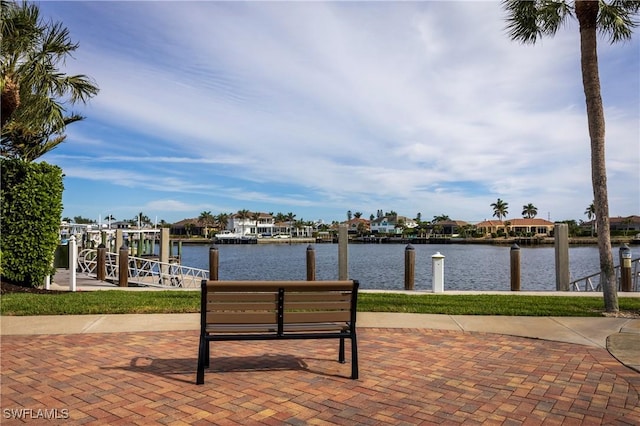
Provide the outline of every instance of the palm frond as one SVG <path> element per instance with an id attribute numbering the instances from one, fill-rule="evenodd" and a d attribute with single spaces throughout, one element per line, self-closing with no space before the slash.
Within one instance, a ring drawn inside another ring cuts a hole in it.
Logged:
<path id="1" fill-rule="evenodd" d="M 503 0 L 503 6 L 507 13 L 507 31 L 511 39 L 517 41 L 527 44 L 533 44 L 543 35 L 554 35 L 562 26 L 566 22 L 568 18 L 573 16 L 573 9 L 571 4 L 566 1 L 538 0 L 534 1 L 518 0 Z"/>
<path id="2" fill-rule="evenodd" d="M 615 43 L 619 41 L 629 40 L 631 38 L 633 31 L 638 25 L 638 21 L 635 17 L 640 10 L 640 2 L 636 1 L 630 1 L 616 0 L 608 4 L 604 1 L 600 1 L 600 6 L 597 24 L 598 29 L 601 34 L 609 37 L 611 44 Z"/>

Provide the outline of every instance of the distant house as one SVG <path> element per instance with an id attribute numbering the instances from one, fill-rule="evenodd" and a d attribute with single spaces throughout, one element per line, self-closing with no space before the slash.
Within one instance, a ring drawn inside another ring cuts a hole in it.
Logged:
<path id="1" fill-rule="evenodd" d="M 368 219 L 360 218 L 353 218 L 348 221 L 342 222 L 342 224 L 346 224 L 348 228 L 348 233 L 353 234 L 357 234 L 361 232 L 361 231 L 366 232 L 370 232 L 370 222 Z"/>
<path id="2" fill-rule="evenodd" d="M 130 229 L 133 227 L 131 223 L 126 221 L 113 221 L 115 222 L 110 222 L 108 226 L 110 230 L 111 229 Z"/>
<path id="3" fill-rule="evenodd" d="M 636 215 L 625 217 L 610 217 L 610 231 L 640 231 L 640 216 Z"/>
<path id="4" fill-rule="evenodd" d="M 392 215 L 376 218 L 370 222 L 370 229 L 373 234 L 379 233 L 382 234 L 396 234 L 398 235 L 402 234 L 403 226 L 409 228 L 414 228 L 418 226 L 415 220 L 402 216 Z"/>
<path id="5" fill-rule="evenodd" d="M 237 213 L 230 216 L 227 225 L 226 229 L 231 231 L 235 234 L 248 235 L 266 234 L 271 235 L 274 233 L 275 221 L 272 215 L 268 213 L 258 212 L 259 217 L 257 221 L 252 217 L 257 213 L 253 212 L 249 212 L 247 218 L 243 218 Z"/>
<path id="6" fill-rule="evenodd" d="M 434 222 L 431 227 L 434 233 L 438 234 L 447 235 L 455 235 L 459 234 L 461 229 L 465 226 L 469 225 L 469 223 L 464 221 L 456 220 L 449 220 L 445 221 Z"/>
<path id="7" fill-rule="evenodd" d="M 477 224 L 476 225 L 476 229 L 483 234 L 496 234 L 501 230 L 505 232 L 514 233 L 518 235 L 532 235 L 549 236 L 551 235 L 555 225 L 554 223 L 540 218 L 516 218 L 503 221 L 491 220 L 486 220 Z"/>
<path id="8" fill-rule="evenodd" d="M 552 235 L 555 224 L 547 220 L 539 218 L 518 218 L 514 219 L 510 219 L 509 231 L 521 235 L 526 234 L 548 236 Z"/>
<path id="9" fill-rule="evenodd" d="M 189 219 L 184 219 L 178 222 L 171 225 L 170 230 L 170 235 L 181 236 L 204 236 L 205 230 L 205 226 L 196 218 L 191 218 Z"/>
<path id="10" fill-rule="evenodd" d="M 500 229 L 504 230 L 505 226 L 504 221 L 492 220 L 486 220 L 476 224 L 476 230 L 481 233 L 487 235 L 493 234 L 497 234 Z"/>
<path id="11" fill-rule="evenodd" d="M 633 233 L 640 231 L 640 216 L 636 215 L 633 215 L 625 217 L 610 217 L 609 221 L 610 223 L 610 231 L 619 231 L 626 232 L 628 231 Z M 584 231 L 591 230 L 596 231 L 597 227 L 596 220 L 592 220 L 587 222 L 581 222 L 580 226 Z"/>

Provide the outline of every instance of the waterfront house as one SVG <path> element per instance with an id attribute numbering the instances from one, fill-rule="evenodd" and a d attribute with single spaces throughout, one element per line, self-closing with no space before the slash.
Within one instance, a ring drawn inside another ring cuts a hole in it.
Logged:
<path id="1" fill-rule="evenodd" d="M 545 236 L 551 236 L 554 228 L 554 223 L 540 218 L 515 218 L 503 221 L 493 220 L 486 220 L 476 224 L 476 229 L 480 232 L 486 235 L 497 234 L 501 231 L 516 235 Z"/>
<path id="2" fill-rule="evenodd" d="M 349 234 L 364 234 L 370 232 L 370 222 L 368 219 L 360 218 L 353 218 L 350 220 L 341 223 L 347 225 Z"/>
<path id="3" fill-rule="evenodd" d="M 553 235 L 554 223 L 544 219 L 538 218 L 517 218 L 515 219 L 509 219 L 510 225 L 508 226 L 509 232 L 513 232 L 517 235 L 544 236 L 549 236 Z"/>
<path id="4" fill-rule="evenodd" d="M 636 232 L 640 231 L 640 216 L 636 215 L 624 217 L 610 217 L 610 231 L 622 231 L 626 232 L 629 231 Z"/>
<path id="5" fill-rule="evenodd" d="M 610 231 L 622 232 L 626 234 L 627 232 L 632 234 L 640 231 L 640 216 L 635 215 L 624 217 L 610 217 L 609 221 L 610 223 Z M 597 230 L 596 220 L 593 220 L 585 222 L 581 222 L 580 226 L 584 232 L 594 231 L 594 236 Z"/>
<path id="6" fill-rule="evenodd" d="M 455 236 L 459 235 L 463 228 L 469 225 L 469 223 L 464 221 L 458 220 L 448 220 L 442 221 L 435 222 L 430 226 L 434 234 L 442 235 Z"/>
<path id="7" fill-rule="evenodd" d="M 170 235 L 181 236 L 195 236 L 204 237 L 205 231 L 205 227 L 203 223 L 197 218 L 191 218 L 189 219 L 184 219 L 178 222 L 171 225 L 170 230 Z"/>
<path id="8" fill-rule="evenodd" d="M 404 216 L 390 215 L 373 219 L 370 223 L 370 229 L 372 234 L 392 234 L 401 235 L 403 231 L 403 228 L 416 228 L 418 225 L 415 220 Z"/>
<path id="9" fill-rule="evenodd" d="M 497 234 L 499 230 L 504 230 L 505 226 L 504 221 L 492 220 L 485 220 L 480 222 L 475 225 L 477 232 L 481 233 L 481 234 L 489 236 L 493 234 Z"/>
<path id="10" fill-rule="evenodd" d="M 275 231 L 275 219 L 271 214 L 262 212 L 249 212 L 246 218 L 241 217 L 238 213 L 231 215 L 228 220 L 226 229 L 231 231 L 235 234 L 240 235 L 274 235 Z M 257 221 L 254 217 L 256 213 L 258 214 Z"/>

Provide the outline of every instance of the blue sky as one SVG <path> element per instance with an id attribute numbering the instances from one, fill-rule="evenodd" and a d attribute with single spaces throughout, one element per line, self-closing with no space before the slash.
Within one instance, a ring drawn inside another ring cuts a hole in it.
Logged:
<path id="1" fill-rule="evenodd" d="M 132 218 L 139 212 L 171 222 L 197 216 L 204 211 L 232 213 L 241 210 L 295 213 L 298 220 L 345 220 L 348 209 L 368 217 L 380 209 L 414 217 L 419 211 L 425 220 L 444 213 L 454 219 L 476 222 L 493 217 L 490 205 L 499 198 L 509 203 L 509 217 L 521 217 L 522 206 L 533 202 L 542 218 L 586 220 L 585 210 L 592 201 L 589 142 L 580 69 L 577 25 L 573 22 L 554 37 L 526 46 L 508 40 L 500 2 L 69 2 L 41 2 L 42 15 L 63 23 L 80 46 L 63 71 L 90 75 L 101 91 L 88 105 L 72 108 L 88 118 L 67 128 L 67 141 L 41 159 L 60 166 L 65 173 L 64 216 L 82 216 L 97 220 L 111 214 L 119 220 Z M 599 42 L 600 72 L 607 127 L 607 164 L 611 216 L 640 214 L 640 45 L 637 33 L 630 42 L 611 46 L 605 38 Z"/>

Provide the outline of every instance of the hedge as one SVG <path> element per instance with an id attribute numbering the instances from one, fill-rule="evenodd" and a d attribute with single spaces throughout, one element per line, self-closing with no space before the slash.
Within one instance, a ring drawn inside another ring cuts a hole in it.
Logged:
<path id="1" fill-rule="evenodd" d="M 0 272 L 3 279 L 21 285 L 35 287 L 42 285 L 46 276 L 55 272 L 52 265 L 54 252 L 59 241 L 59 228 L 62 212 L 63 174 L 61 168 L 43 162 L 31 163 L 16 159 L 0 159 L 1 179 L 0 201 L 1 207 L 0 246 L 1 253 Z"/>

